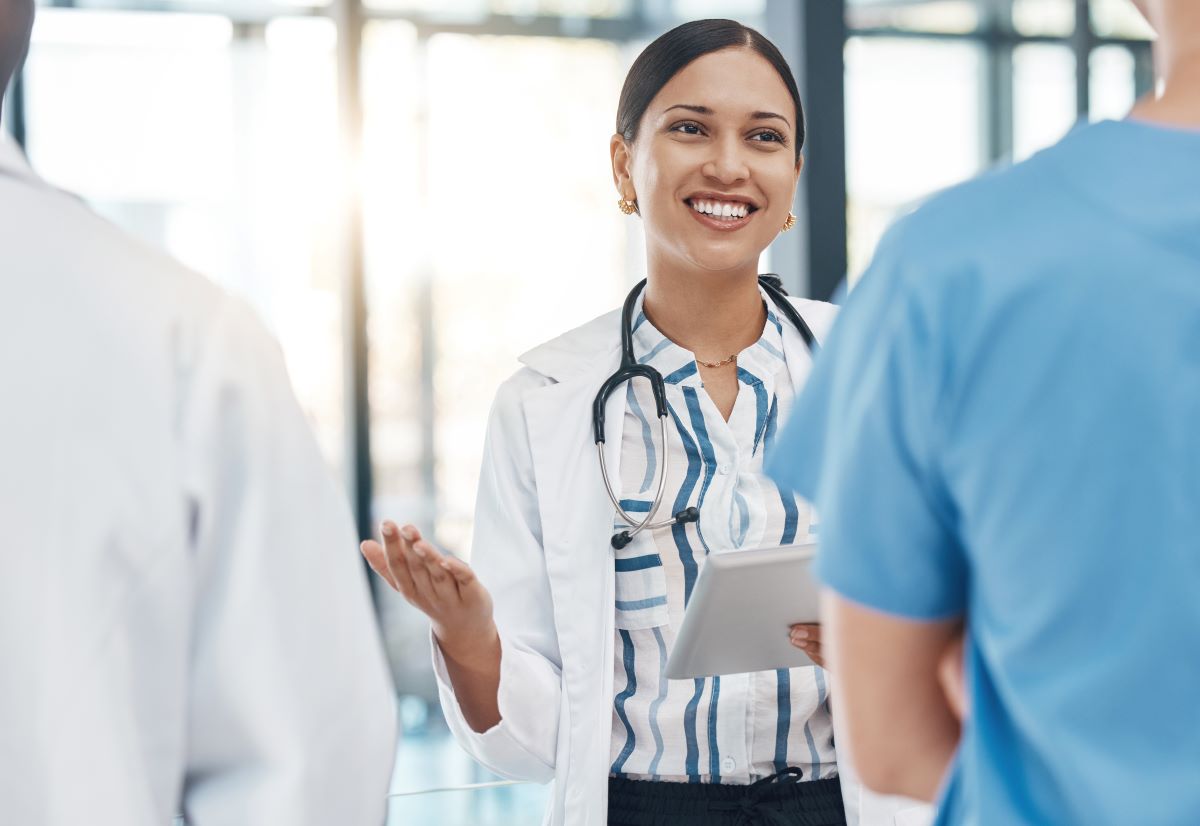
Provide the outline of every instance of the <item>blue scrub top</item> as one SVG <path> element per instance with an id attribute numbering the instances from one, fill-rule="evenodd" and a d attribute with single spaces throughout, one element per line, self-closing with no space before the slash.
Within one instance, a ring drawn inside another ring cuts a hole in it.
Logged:
<path id="1" fill-rule="evenodd" d="M 1029 161 L 944 193 L 894 227 L 847 303 L 769 464 L 776 478 L 816 503 L 821 520 L 820 574 L 828 585 L 852 601 L 901 617 L 928 620 L 965 615 L 969 624 L 968 681 L 973 710 L 943 796 L 940 823 L 1200 824 L 1200 134 L 1127 121 L 1084 126 Z"/>

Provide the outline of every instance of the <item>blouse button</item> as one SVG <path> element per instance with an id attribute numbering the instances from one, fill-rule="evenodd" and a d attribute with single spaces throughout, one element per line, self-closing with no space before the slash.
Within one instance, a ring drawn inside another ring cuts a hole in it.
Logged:
<path id="1" fill-rule="evenodd" d="M 736 761 L 731 757 L 726 756 L 722 761 L 721 766 L 722 773 L 731 774 L 736 768 Z"/>

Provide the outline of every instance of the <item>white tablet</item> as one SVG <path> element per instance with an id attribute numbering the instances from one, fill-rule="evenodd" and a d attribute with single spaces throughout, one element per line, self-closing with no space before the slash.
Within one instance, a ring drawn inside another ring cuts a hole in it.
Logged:
<path id="1" fill-rule="evenodd" d="M 772 548 L 710 553 L 698 578 L 664 672 L 669 679 L 681 679 L 813 665 L 812 659 L 789 642 L 789 625 L 819 621 L 819 584 L 813 571 L 816 543 Z"/>

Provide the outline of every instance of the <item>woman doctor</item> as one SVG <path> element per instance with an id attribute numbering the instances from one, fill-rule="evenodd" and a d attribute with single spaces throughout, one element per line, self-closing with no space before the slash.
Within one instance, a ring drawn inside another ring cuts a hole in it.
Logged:
<path id="1" fill-rule="evenodd" d="M 622 359 L 621 313 L 610 313 L 525 353 L 522 368 L 500 387 L 491 415 L 480 482 L 471 566 L 439 552 L 412 527 L 383 523 L 383 544 L 367 541 L 362 548 L 373 569 L 431 619 L 441 702 L 457 740 L 478 761 L 503 776 L 554 784 L 548 824 L 845 824 L 825 670 L 816 667 L 668 682 L 662 669 L 705 555 L 804 540 L 810 524 L 807 504 L 779 491 L 762 472 L 763 457 L 810 368 L 811 348 L 756 276 L 760 254 L 795 218 L 788 213 L 802 167 L 803 115 L 796 82 L 774 44 L 733 20 L 704 20 L 681 25 L 649 45 L 632 66 L 621 94 L 610 158 L 623 212 L 640 216 L 645 228 L 648 282 L 630 301 L 633 355 L 663 375 L 668 416 L 666 453 L 661 450 L 654 396 L 642 378 L 621 386 L 603 403 L 606 466 L 622 511 L 606 493 L 593 434 L 593 399 Z M 660 522 L 691 506 L 699 519 L 638 532 L 620 549 L 610 539 L 647 515 L 661 471 L 667 473 Z M 791 300 L 819 342 L 834 317 L 831 304 Z M 819 627 L 796 626 L 791 639 L 821 662 Z"/>

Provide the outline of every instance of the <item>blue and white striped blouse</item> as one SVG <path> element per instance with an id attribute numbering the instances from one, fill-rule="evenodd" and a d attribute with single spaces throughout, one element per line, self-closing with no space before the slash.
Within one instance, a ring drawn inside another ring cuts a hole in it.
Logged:
<path id="1" fill-rule="evenodd" d="M 759 341 L 737 355 L 739 391 L 728 423 L 703 389 L 693 354 L 665 338 L 637 309 L 633 342 L 639 362 L 651 364 L 664 375 L 672 426 L 668 428 L 667 483 L 661 515 L 697 505 L 700 522 L 642 533 L 616 555 L 616 624 L 614 704 L 611 772 L 632 779 L 745 784 L 793 765 L 802 769 L 807 780 L 837 775 L 825 672 L 813 667 L 681 681 L 667 681 L 662 674 L 692 588 L 707 554 L 793 543 L 809 534 L 810 512 L 804 501 L 783 493 L 762 473 L 763 458 L 794 395 L 783 352 L 781 323 L 772 310 Z M 648 383 L 639 380 L 629 386 L 621 460 L 622 506 L 633 515 L 648 511 L 656 472 L 653 445 L 658 433 Z"/>

